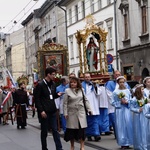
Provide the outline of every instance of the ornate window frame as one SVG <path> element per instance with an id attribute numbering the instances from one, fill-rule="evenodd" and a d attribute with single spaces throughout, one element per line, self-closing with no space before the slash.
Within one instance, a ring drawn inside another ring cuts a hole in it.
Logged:
<path id="1" fill-rule="evenodd" d="M 128 0 L 122 0 L 119 6 L 120 11 L 121 10 L 123 17 L 124 21 L 124 23 L 126 19 L 127 20 L 127 24 L 128 23 L 126 27 L 125 26 L 125 22 L 123 25 L 124 25 L 124 35 L 122 43 L 123 42 L 129 42 L 130 41 L 129 34 L 129 4 Z"/>
<path id="2" fill-rule="evenodd" d="M 149 27 L 148 24 L 148 16 L 146 19 L 147 27 L 144 27 L 143 26 L 144 23 L 142 17 L 143 19 L 142 11 L 144 10 L 142 10 L 145 6 L 147 8 L 148 4 L 148 0 L 136 0 L 134 1 L 138 2 L 139 6 L 141 9 L 141 32 L 139 36 L 139 38 L 142 38 L 140 39 L 144 38 L 144 39 L 148 37 L 149 37 L 148 28 Z M 142 29 L 144 28 L 145 29 L 146 28 L 147 31 L 146 32 Z M 147 17 L 148 13 L 146 9 L 146 15 Z"/>

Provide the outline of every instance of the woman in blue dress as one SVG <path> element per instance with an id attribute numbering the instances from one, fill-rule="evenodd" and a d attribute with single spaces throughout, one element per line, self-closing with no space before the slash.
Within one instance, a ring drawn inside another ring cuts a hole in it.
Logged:
<path id="1" fill-rule="evenodd" d="M 133 145 L 135 150 L 149 150 L 147 149 L 146 132 L 147 132 L 146 125 L 146 117 L 144 116 L 144 112 L 145 104 L 147 103 L 146 98 L 145 96 L 144 98 L 144 88 L 143 84 L 141 84 L 136 87 L 133 99 L 131 101 L 131 110 L 133 113 Z"/>
<path id="2" fill-rule="evenodd" d="M 147 144 L 147 150 L 150 150 L 150 103 L 149 103 L 145 105 L 145 111 L 144 112 L 145 116 L 147 119 L 146 131 L 148 132 L 146 132 Z"/>
<path id="3" fill-rule="evenodd" d="M 131 96 L 130 90 L 126 88 L 124 84 L 125 83 L 125 79 L 124 76 L 121 76 L 117 78 L 117 83 L 119 84 L 119 88 L 114 90 L 113 95 L 112 104 L 115 108 L 115 115 L 116 127 L 115 125 L 116 133 L 116 137 L 118 145 L 122 146 L 121 147 L 121 149 L 125 149 L 129 148 L 130 145 L 133 145 L 133 139 L 132 120 L 130 108 L 130 104 L 129 104 Z"/>
<path id="4" fill-rule="evenodd" d="M 149 76 L 145 78 L 144 78 L 143 82 L 145 85 L 144 92 L 144 96 L 148 97 L 147 98 L 148 104 L 145 105 L 145 111 L 144 112 L 145 116 L 147 119 L 146 118 L 147 122 L 146 128 L 147 130 L 146 134 L 147 140 L 147 149 L 149 150 L 150 148 L 150 76 Z"/>

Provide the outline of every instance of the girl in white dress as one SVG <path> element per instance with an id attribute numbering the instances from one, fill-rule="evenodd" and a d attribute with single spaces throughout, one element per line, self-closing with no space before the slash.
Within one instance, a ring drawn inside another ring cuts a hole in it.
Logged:
<path id="1" fill-rule="evenodd" d="M 149 100 L 150 98 L 150 77 L 146 77 L 143 81 L 143 83 L 144 83 L 146 87 L 144 89 L 144 96 L 146 96 Z"/>

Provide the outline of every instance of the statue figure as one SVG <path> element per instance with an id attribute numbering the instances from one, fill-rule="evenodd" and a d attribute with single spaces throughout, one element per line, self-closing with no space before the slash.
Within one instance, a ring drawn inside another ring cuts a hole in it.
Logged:
<path id="1" fill-rule="evenodd" d="M 88 68 L 90 72 L 92 72 L 97 70 L 98 63 L 98 59 L 97 55 L 99 48 L 94 42 L 94 41 L 93 37 L 90 37 L 90 40 L 87 46 L 86 53 Z"/>

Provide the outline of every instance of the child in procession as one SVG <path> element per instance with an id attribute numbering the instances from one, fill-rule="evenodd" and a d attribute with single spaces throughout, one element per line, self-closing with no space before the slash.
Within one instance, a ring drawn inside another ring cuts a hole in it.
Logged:
<path id="1" fill-rule="evenodd" d="M 147 146 L 147 150 L 149 150 L 150 148 L 150 103 L 148 103 L 145 105 L 145 109 L 144 113 L 147 121 L 145 122 L 147 123 L 146 126 L 146 132 Z"/>
<path id="2" fill-rule="evenodd" d="M 145 84 L 144 92 L 144 96 L 146 96 L 149 100 L 150 98 L 150 77 L 146 77 L 145 79 L 144 77 L 143 84 Z"/>
<path id="3" fill-rule="evenodd" d="M 116 137 L 118 145 L 122 146 L 121 147 L 121 149 L 125 149 L 129 148 L 130 145 L 133 145 L 133 138 L 132 134 L 133 132 L 132 125 L 132 121 L 131 112 L 129 108 L 130 108 L 130 102 L 131 94 L 129 90 L 129 89 L 126 88 L 124 82 L 125 84 L 125 80 L 124 76 L 119 76 L 117 79 L 117 84 L 118 82 L 119 86 L 113 93 L 112 104 L 115 108 L 115 119 L 116 123 L 115 127 L 116 131 Z"/>
<path id="4" fill-rule="evenodd" d="M 133 99 L 131 101 L 131 110 L 133 113 L 133 145 L 135 150 L 148 150 L 147 147 L 146 134 L 147 130 L 146 127 L 146 123 L 147 121 L 145 116 L 144 115 L 145 105 L 147 102 L 146 96 L 145 98 L 144 95 L 144 88 L 143 84 L 141 84 L 136 87 Z"/>

